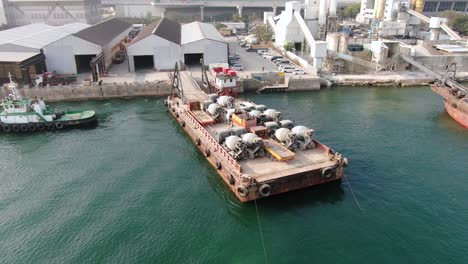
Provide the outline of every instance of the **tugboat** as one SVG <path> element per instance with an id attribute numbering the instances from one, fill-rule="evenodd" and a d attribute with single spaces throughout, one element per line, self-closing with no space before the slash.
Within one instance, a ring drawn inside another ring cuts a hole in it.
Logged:
<path id="1" fill-rule="evenodd" d="M 17 84 L 13 82 L 10 74 L 10 82 L 8 86 L 11 92 L 7 97 L 3 99 L 0 105 L 0 132 L 7 133 L 22 133 L 40 131 L 62 130 L 67 128 L 78 127 L 92 127 L 97 125 L 97 120 L 95 112 L 91 110 L 81 111 L 56 111 L 45 103 L 42 99 L 35 98 L 32 100 L 26 99 L 21 97 L 17 90 Z"/>

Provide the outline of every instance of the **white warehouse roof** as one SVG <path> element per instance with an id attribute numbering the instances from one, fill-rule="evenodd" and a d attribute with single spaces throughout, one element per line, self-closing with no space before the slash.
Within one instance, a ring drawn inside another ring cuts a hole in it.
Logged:
<path id="1" fill-rule="evenodd" d="M 204 39 L 209 39 L 221 42 L 226 42 L 221 35 L 215 28 L 215 27 L 209 24 L 198 22 L 194 22 L 182 25 L 181 30 L 181 43 L 182 45 Z"/>
<path id="2" fill-rule="evenodd" d="M 61 39 L 91 26 L 86 24 L 80 23 L 72 23 L 61 26 L 56 27 L 43 24 L 33 24 L 21 27 L 11 29 L 3 31 L 0 31 L 0 44 L 12 44 L 25 47 L 41 49 Z"/>
<path id="3" fill-rule="evenodd" d="M 0 31 L 0 44 L 4 44 L 22 37 L 30 35 L 47 30 L 54 28 L 54 26 L 46 25 L 48 24 L 38 23 L 34 23 L 36 24 L 31 24 L 6 30 Z"/>

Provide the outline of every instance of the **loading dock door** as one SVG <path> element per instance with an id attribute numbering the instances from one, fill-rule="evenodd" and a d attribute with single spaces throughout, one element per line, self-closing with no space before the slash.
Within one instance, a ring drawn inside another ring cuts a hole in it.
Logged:
<path id="1" fill-rule="evenodd" d="M 140 70 L 154 70 L 154 56 L 152 55 L 146 55 L 142 56 L 134 56 L 134 61 L 135 71 Z"/>
<path id="2" fill-rule="evenodd" d="M 91 54 L 89 55 L 75 55 L 75 57 L 77 72 L 78 74 L 83 73 L 87 73 L 92 72 L 91 65 L 90 67 L 91 62 L 96 55 L 97 54 Z"/>
<path id="3" fill-rule="evenodd" d="M 203 53 L 190 53 L 188 54 L 184 54 L 184 61 L 187 66 L 194 65 L 195 65 L 199 66 L 203 57 Z"/>

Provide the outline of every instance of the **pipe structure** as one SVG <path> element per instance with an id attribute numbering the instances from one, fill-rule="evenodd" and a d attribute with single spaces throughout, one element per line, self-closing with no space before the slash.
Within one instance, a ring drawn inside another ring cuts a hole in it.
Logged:
<path id="1" fill-rule="evenodd" d="M 339 1 L 335 0 L 330 0 L 329 5 L 329 16 L 334 17 L 336 17 L 337 9 L 337 2 Z"/>
<path id="2" fill-rule="evenodd" d="M 320 0 L 319 5 L 319 25 L 326 25 L 327 9 L 327 0 Z"/>

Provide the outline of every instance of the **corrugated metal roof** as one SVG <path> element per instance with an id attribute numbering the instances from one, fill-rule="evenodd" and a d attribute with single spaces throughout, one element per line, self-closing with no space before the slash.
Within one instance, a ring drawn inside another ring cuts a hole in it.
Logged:
<path id="1" fill-rule="evenodd" d="M 36 24 L 31 24 L 6 30 L 0 31 L 0 44 L 7 43 L 22 37 L 31 35 L 40 32 L 51 29 L 56 27 L 41 23 L 34 23 Z"/>
<path id="2" fill-rule="evenodd" d="M 39 52 L 0 52 L 0 57 L 2 62 L 21 62 L 32 57 L 37 55 L 41 53 Z"/>
<path id="3" fill-rule="evenodd" d="M 130 28 L 132 28 L 131 24 L 116 18 L 112 18 L 94 25 L 75 33 L 74 35 L 80 38 L 102 46 L 103 46 L 111 42 L 115 38 Z"/>
<path id="4" fill-rule="evenodd" d="M 202 39 L 209 39 L 222 42 L 226 42 L 219 32 L 218 32 L 214 26 L 209 24 L 198 22 L 194 22 L 182 25 L 181 32 L 181 43 L 182 45 L 193 42 L 198 41 Z"/>
<path id="5" fill-rule="evenodd" d="M 167 40 L 180 45 L 181 41 L 181 25 L 178 23 L 173 21 L 166 18 L 161 18 L 148 25 L 133 39 L 131 44 L 135 43 L 147 37 L 148 36 L 153 34 Z"/>
<path id="6" fill-rule="evenodd" d="M 41 49 L 65 37 L 81 30 L 90 26 L 86 24 L 80 23 L 72 23 L 61 26 L 55 27 L 43 24 L 33 24 L 26 26 L 3 31 L 0 32 L 0 44 L 12 44 L 25 47 Z"/>

